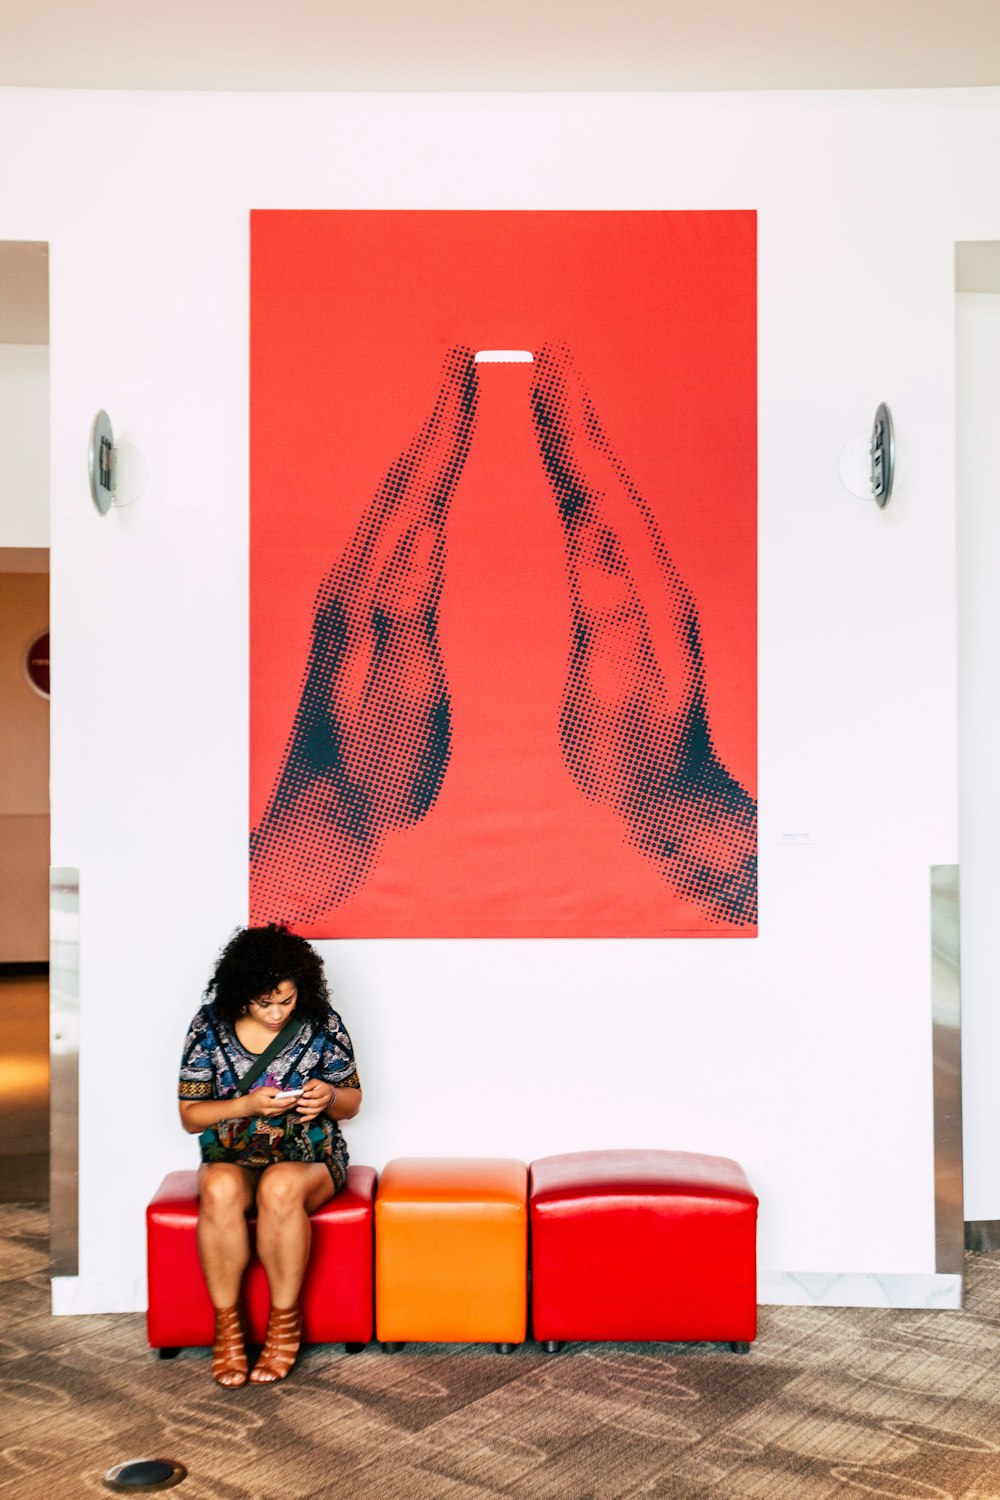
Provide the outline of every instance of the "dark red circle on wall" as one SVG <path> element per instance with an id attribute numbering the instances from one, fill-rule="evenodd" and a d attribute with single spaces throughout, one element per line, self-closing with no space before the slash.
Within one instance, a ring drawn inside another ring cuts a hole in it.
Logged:
<path id="1" fill-rule="evenodd" d="M 46 631 L 35 638 L 28 647 L 25 659 L 25 668 L 30 685 L 42 696 L 50 698 L 50 659 L 49 632 Z"/>

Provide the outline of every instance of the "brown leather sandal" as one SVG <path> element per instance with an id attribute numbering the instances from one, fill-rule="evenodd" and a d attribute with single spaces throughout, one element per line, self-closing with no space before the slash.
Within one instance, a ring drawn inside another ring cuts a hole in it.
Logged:
<path id="1" fill-rule="evenodd" d="M 298 1304 L 286 1309 L 270 1308 L 265 1343 L 260 1357 L 250 1376 L 251 1383 L 270 1383 L 285 1378 L 292 1369 L 300 1346 L 302 1334 L 302 1319 Z"/>
<path id="2" fill-rule="evenodd" d="M 215 1337 L 211 1368 L 213 1377 L 222 1387 L 233 1388 L 243 1386 L 247 1380 L 248 1364 L 244 1344 L 244 1333 L 241 1313 L 238 1304 L 228 1308 L 215 1309 Z"/>

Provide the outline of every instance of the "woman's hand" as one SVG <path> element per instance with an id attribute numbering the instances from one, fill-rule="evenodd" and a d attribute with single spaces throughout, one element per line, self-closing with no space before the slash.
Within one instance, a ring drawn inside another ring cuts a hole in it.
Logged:
<path id="1" fill-rule="evenodd" d="M 188 1133 L 197 1133 L 226 1121 L 258 1117 L 269 1118 L 287 1113 L 294 1101 L 277 1102 L 278 1089 L 269 1086 L 259 1088 L 245 1095 L 236 1095 L 223 1099 L 187 1100 L 178 1101 L 182 1126 Z"/>
<path id="2" fill-rule="evenodd" d="M 317 1078 L 313 1078 L 306 1083 L 300 1097 L 295 1106 L 296 1112 L 303 1121 L 311 1120 L 328 1109 L 336 1096 L 333 1086 Z"/>
<path id="3" fill-rule="evenodd" d="M 231 1102 L 240 1107 L 232 1110 L 232 1117 L 251 1118 L 255 1117 L 270 1118 L 286 1114 L 291 1110 L 296 1101 L 280 1097 L 282 1091 L 272 1086 L 261 1086 Z"/>

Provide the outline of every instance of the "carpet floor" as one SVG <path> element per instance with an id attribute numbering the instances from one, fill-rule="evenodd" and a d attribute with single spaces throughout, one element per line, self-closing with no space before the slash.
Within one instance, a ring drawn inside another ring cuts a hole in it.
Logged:
<path id="1" fill-rule="evenodd" d="M 174 1361 L 158 1361 L 147 1349 L 142 1315 L 54 1318 L 49 1315 L 44 1208 L 8 1205 L 0 1208 L 0 1495 L 56 1500 L 108 1494 L 101 1477 L 114 1464 L 142 1456 L 177 1458 L 189 1472 L 175 1493 L 186 1500 L 462 1500 L 696 1500 L 814 1500 L 885 1495 L 901 1500 L 1000 1500 L 1000 1254 L 968 1257 L 966 1311 L 762 1308 L 758 1341 L 746 1357 L 712 1345 L 573 1345 L 553 1356 L 529 1344 L 507 1356 L 482 1347 L 422 1346 L 385 1356 L 376 1345 L 353 1357 L 333 1345 L 310 1348 L 281 1385 L 226 1392 L 212 1384 L 207 1350 L 186 1350 Z"/>

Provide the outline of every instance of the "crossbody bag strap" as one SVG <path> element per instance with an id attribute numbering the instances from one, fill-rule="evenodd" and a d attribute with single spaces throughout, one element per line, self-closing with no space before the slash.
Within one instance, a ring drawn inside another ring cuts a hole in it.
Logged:
<path id="1" fill-rule="evenodd" d="M 288 1042 L 301 1023 L 293 1017 L 288 1020 L 268 1048 L 258 1056 L 246 1074 L 237 1082 L 236 1095 L 246 1094 L 259 1077 L 267 1068 Z"/>
<path id="2" fill-rule="evenodd" d="M 300 1066 L 306 1054 L 312 1046 L 315 1040 L 317 1034 L 314 1027 L 310 1027 L 306 1040 L 299 1052 L 292 1067 L 288 1071 L 289 1076 L 295 1073 Z"/>

